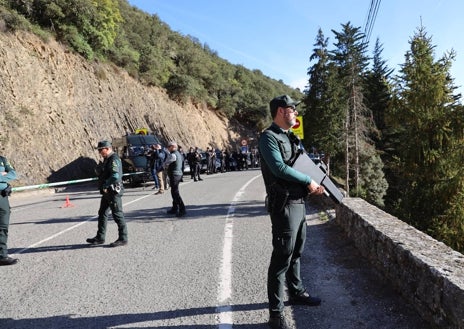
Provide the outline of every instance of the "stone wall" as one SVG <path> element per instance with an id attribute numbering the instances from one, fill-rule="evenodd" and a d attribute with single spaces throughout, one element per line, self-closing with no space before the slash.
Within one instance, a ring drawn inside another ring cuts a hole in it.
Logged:
<path id="1" fill-rule="evenodd" d="M 414 306 L 423 318 L 441 328 L 464 328 L 464 256 L 436 240 L 372 205 L 359 198 L 345 198 L 342 205 L 337 206 L 335 222 L 343 227 L 349 237 L 353 240 L 363 256 L 370 260 L 383 276 L 390 281 L 394 288 L 400 293 Z"/>

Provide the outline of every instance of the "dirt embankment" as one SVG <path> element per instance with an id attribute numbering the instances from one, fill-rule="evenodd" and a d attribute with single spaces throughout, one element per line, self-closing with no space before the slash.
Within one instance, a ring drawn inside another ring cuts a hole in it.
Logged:
<path id="1" fill-rule="evenodd" d="M 164 142 L 173 139 L 186 148 L 193 146 L 204 148 L 211 146 L 217 147 L 232 146 L 247 133 L 205 106 L 189 104 L 180 105 L 170 100 L 164 91 L 157 88 L 143 86 L 122 70 L 113 65 L 96 62 L 89 62 L 70 52 L 62 45 L 53 40 L 46 42 L 33 35 L 24 33 L 9 34 L 0 32 L 0 153 L 8 157 L 14 165 L 21 178 L 13 185 L 18 186 L 44 183 L 58 174 L 72 179 L 81 178 L 91 164 L 100 158 L 94 148 L 99 140 L 119 137 L 138 128 L 145 127 L 161 137 Z"/>

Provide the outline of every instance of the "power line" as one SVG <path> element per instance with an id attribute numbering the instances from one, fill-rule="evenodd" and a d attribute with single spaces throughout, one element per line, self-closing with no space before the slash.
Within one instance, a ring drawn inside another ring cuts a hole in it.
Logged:
<path id="1" fill-rule="evenodd" d="M 363 42 L 366 43 L 369 41 L 378 12 L 378 11 L 380 7 L 381 0 L 371 0 L 368 12 L 365 23 L 364 32 L 364 38 Z"/>

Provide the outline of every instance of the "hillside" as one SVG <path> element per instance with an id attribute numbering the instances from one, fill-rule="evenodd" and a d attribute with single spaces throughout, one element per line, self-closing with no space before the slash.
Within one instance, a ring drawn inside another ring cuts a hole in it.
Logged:
<path id="1" fill-rule="evenodd" d="M 68 51 L 65 47 L 53 40 L 46 43 L 34 35 L 22 32 L 12 34 L 0 32 L 0 148 L 0 153 L 8 157 L 21 177 L 13 186 L 37 184 L 59 180 L 92 177 L 93 164 L 100 159 L 94 147 L 99 140 L 116 138 L 135 128 L 146 127 L 161 137 L 164 142 L 173 139 L 185 147 L 196 146 L 203 148 L 210 146 L 220 147 L 229 146 L 235 147 L 235 143 L 246 132 L 240 132 L 238 127 L 205 106 L 192 104 L 180 105 L 172 101 L 162 89 L 143 86 L 121 69 L 109 64 L 90 62 Z"/>

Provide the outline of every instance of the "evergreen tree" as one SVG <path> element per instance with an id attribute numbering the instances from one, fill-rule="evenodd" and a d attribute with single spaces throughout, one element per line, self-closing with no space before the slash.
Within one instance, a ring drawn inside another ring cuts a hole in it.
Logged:
<path id="1" fill-rule="evenodd" d="M 398 160 L 396 169 L 400 178 L 402 195 L 398 202 L 398 216 L 425 232 L 437 237 L 444 237 L 454 241 L 457 234 L 462 242 L 464 235 L 464 212 L 463 195 L 464 177 L 462 168 L 463 150 L 464 113 L 462 106 L 457 102 L 461 95 L 454 95 L 455 88 L 449 71 L 455 55 L 453 51 L 447 53 L 438 60 L 434 60 L 434 47 L 424 28 L 420 26 L 410 42 L 410 47 L 405 56 L 405 62 L 402 66 L 397 81 L 394 98 L 394 104 L 389 115 L 390 122 L 395 125 L 399 142 L 395 147 L 398 152 Z"/>
<path id="2" fill-rule="evenodd" d="M 310 61 L 316 61 L 309 69 L 307 73 L 309 77 L 308 85 L 305 91 L 304 103 L 306 108 L 303 118 L 305 137 L 304 143 L 307 149 L 316 151 L 325 155 L 324 161 L 327 165 L 329 172 L 331 172 L 331 158 L 339 156 L 342 152 L 341 145 L 341 140 L 342 122 L 339 120 L 341 113 L 342 106 L 337 102 L 340 98 L 339 95 L 342 90 L 337 82 L 338 77 L 336 68 L 330 61 L 329 52 L 327 48 L 328 42 L 321 29 L 319 29 L 314 46 L 313 52 L 310 57 Z"/>
<path id="3" fill-rule="evenodd" d="M 344 157 L 345 155 L 345 187 L 349 195 L 350 189 L 353 186 L 355 195 L 359 195 L 362 188 L 361 182 L 362 176 L 360 159 L 365 158 L 368 162 L 370 158 L 363 156 L 373 154 L 373 146 L 368 137 L 373 128 L 371 111 L 366 107 L 364 100 L 363 87 L 365 76 L 365 72 L 369 58 L 365 55 L 367 46 L 363 41 L 364 36 L 360 31 L 359 27 L 355 28 L 349 23 L 342 25 L 342 32 L 333 31 L 336 39 L 335 48 L 331 53 L 331 57 L 338 70 L 338 83 L 342 84 L 343 92 L 341 102 L 344 115 L 339 119 L 343 121 L 343 142 L 345 146 Z M 351 177 L 352 172 L 355 174 Z"/>
<path id="4" fill-rule="evenodd" d="M 390 76 L 394 70 L 388 68 L 384 59 L 382 59 L 382 53 L 383 49 L 378 38 L 374 47 L 372 62 L 372 68 L 367 72 L 365 81 L 364 96 L 366 107 L 370 109 L 374 128 L 370 132 L 369 138 L 374 141 L 376 151 L 371 155 L 375 158 L 364 170 L 371 171 L 367 168 L 375 169 L 379 178 L 376 182 L 364 183 L 364 191 L 371 191 L 372 202 L 378 206 L 383 207 L 388 201 L 383 199 L 387 193 L 387 189 L 391 189 L 390 184 L 393 175 L 388 165 L 391 161 L 392 155 L 387 143 L 390 135 L 385 122 L 385 114 L 391 101 L 391 89 Z M 368 173 L 366 177 L 372 177 Z"/>
<path id="5" fill-rule="evenodd" d="M 391 88 L 389 80 L 393 70 L 388 68 L 385 60 L 381 58 L 383 49 L 378 38 L 374 48 L 372 69 L 369 70 L 366 75 L 366 85 L 364 94 L 366 106 L 372 111 L 372 119 L 376 128 L 371 135 L 370 138 L 376 142 L 376 148 L 382 150 L 383 148 L 383 133 L 386 129 L 385 118 L 385 113 L 391 99 Z"/>

